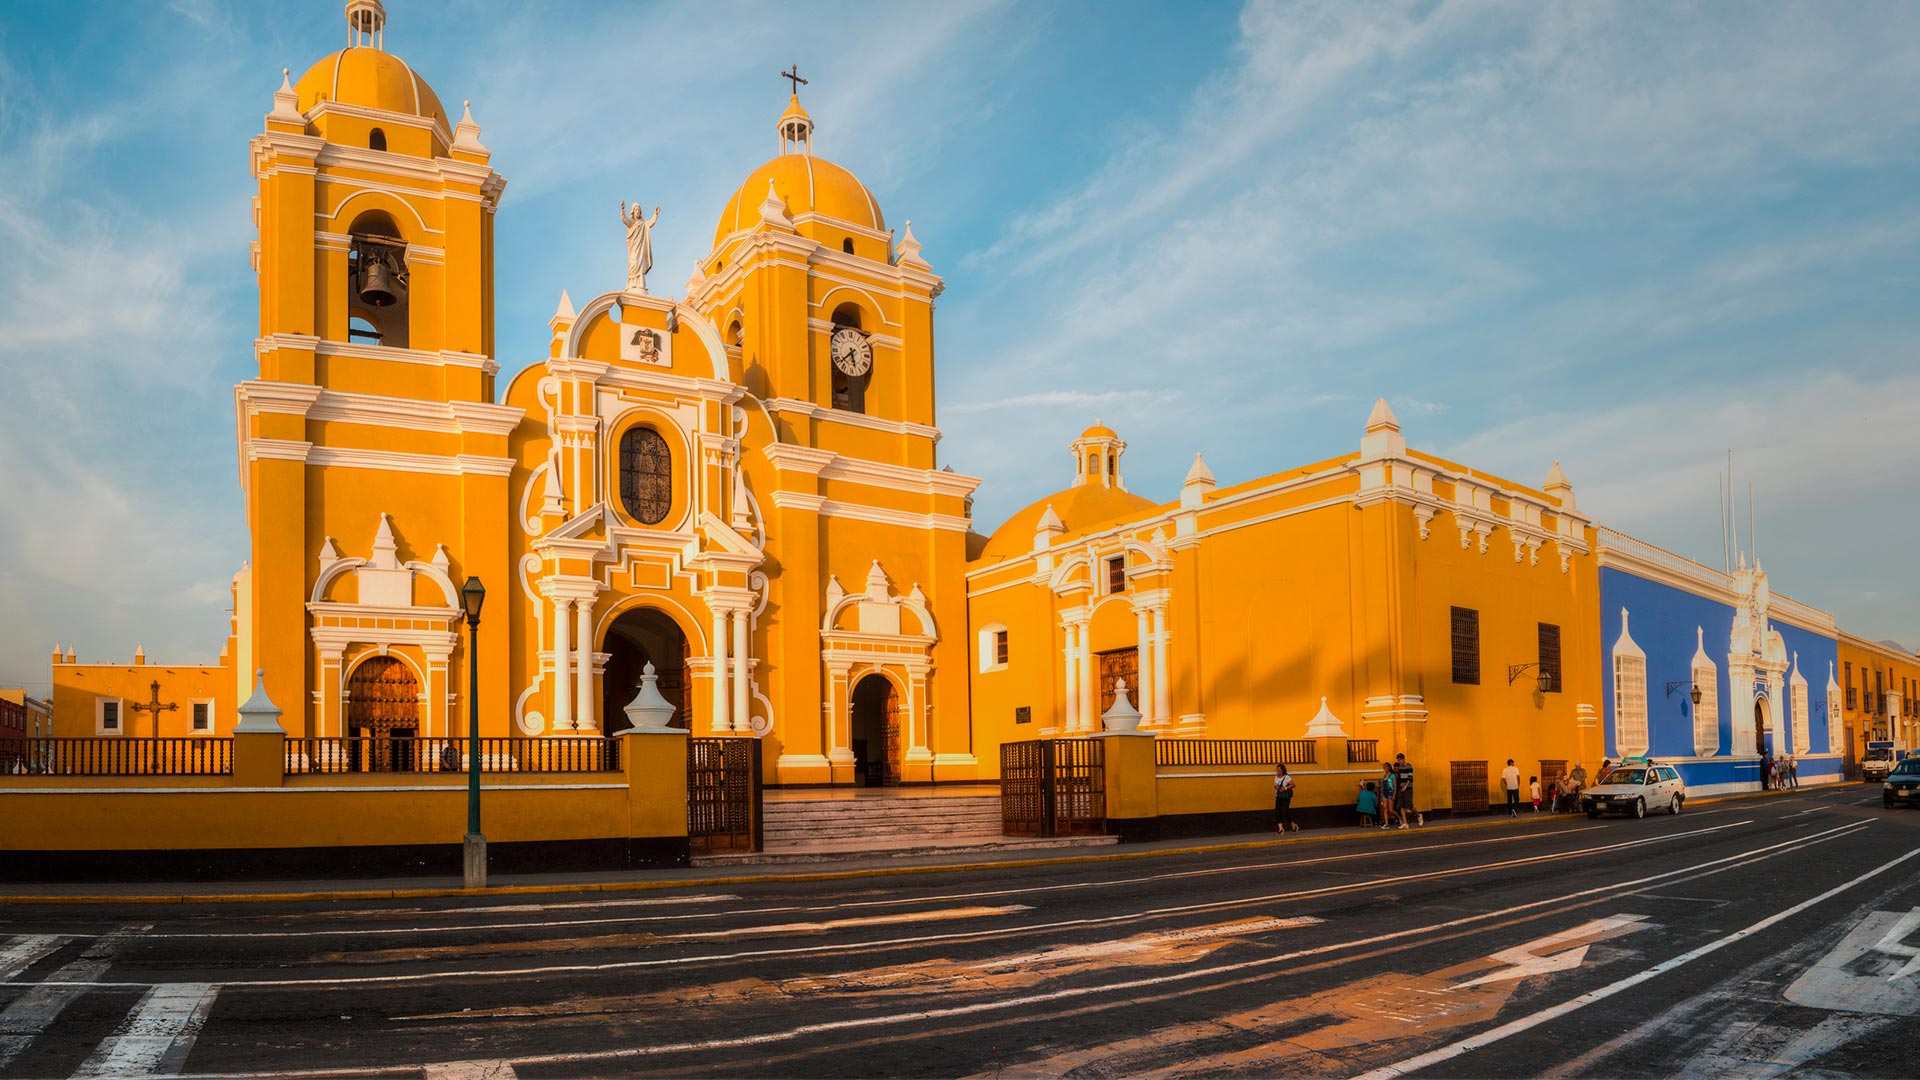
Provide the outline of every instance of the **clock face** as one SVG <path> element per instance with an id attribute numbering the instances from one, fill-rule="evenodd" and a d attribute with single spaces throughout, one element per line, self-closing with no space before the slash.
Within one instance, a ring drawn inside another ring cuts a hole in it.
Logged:
<path id="1" fill-rule="evenodd" d="M 851 328 L 842 328 L 834 332 L 831 338 L 831 357 L 836 368 L 848 376 L 861 376 L 869 371 L 872 361 L 871 345 L 861 331 Z"/>

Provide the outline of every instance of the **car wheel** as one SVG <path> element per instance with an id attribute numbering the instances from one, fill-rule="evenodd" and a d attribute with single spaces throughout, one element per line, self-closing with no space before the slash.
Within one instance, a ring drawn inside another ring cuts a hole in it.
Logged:
<path id="1" fill-rule="evenodd" d="M 1670 814 L 1676 816 L 1681 812 L 1682 804 L 1681 798 L 1676 794 L 1671 800 L 1669 810 Z"/>
<path id="2" fill-rule="evenodd" d="M 1646 815 L 1646 803 L 1644 798 L 1637 798 L 1632 809 L 1632 816 L 1636 819 L 1643 819 Z"/>
<path id="3" fill-rule="evenodd" d="M 1597 819 L 1601 816 L 1601 812 L 1598 809 L 1585 811 L 1586 817 L 1590 819 Z"/>
<path id="4" fill-rule="evenodd" d="M 1883 797 L 1883 803 L 1884 807 L 1890 809 L 1894 807 L 1894 802 L 1891 798 Z"/>

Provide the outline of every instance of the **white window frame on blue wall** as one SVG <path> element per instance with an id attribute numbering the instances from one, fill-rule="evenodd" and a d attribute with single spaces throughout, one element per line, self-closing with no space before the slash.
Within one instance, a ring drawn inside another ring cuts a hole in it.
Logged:
<path id="1" fill-rule="evenodd" d="M 1614 733 L 1617 752 L 1623 757 L 1645 754 L 1650 745 L 1647 685 L 1647 667 L 1645 654 L 1631 637 L 1628 626 L 1630 612 L 1622 607 L 1622 632 L 1613 647 L 1614 689 Z"/>
<path id="2" fill-rule="evenodd" d="M 1704 627 L 1696 625 L 1696 651 L 1691 662 L 1691 677 L 1693 685 L 1699 689 L 1701 695 L 1698 704 L 1694 706 L 1693 733 L 1694 752 L 1696 756 L 1709 757 L 1719 753 L 1719 730 L 1720 716 L 1717 680 L 1717 667 L 1704 649 Z"/>
<path id="3" fill-rule="evenodd" d="M 1792 715 L 1791 719 L 1790 752 L 1797 755 L 1804 755 L 1811 752 L 1808 684 L 1798 669 L 1798 654 L 1795 650 L 1789 683 Z"/>

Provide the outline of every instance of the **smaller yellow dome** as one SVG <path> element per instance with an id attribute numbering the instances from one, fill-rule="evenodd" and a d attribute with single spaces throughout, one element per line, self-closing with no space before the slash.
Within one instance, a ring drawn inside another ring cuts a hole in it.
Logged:
<path id="1" fill-rule="evenodd" d="M 1148 498 L 1096 483 L 1073 487 L 1039 500 L 1017 512 L 992 533 L 980 550 L 980 557 L 997 560 L 1033 551 L 1034 536 L 1042 519 L 1050 509 L 1070 534 L 1154 508 L 1158 505 Z"/>
<path id="2" fill-rule="evenodd" d="M 847 169 L 811 154 L 791 153 L 775 157 L 752 172 L 728 202 L 717 225 L 713 243 L 716 248 L 728 235 L 757 225 L 770 180 L 791 217 L 814 212 L 878 231 L 886 230 L 883 215 L 868 189 Z M 799 108 L 796 100 L 789 108 L 789 112 Z"/>
<path id="3" fill-rule="evenodd" d="M 305 113 L 321 100 L 424 117 L 449 126 L 443 106 L 434 91 L 401 58 L 377 48 L 358 46 L 335 52 L 313 65 L 295 84 L 299 110 Z"/>
<path id="4" fill-rule="evenodd" d="M 1101 439 L 1111 439 L 1118 438 L 1117 433 L 1112 429 L 1098 422 L 1088 428 L 1081 434 L 1080 439 L 1084 440 Z"/>
<path id="5" fill-rule="evenodd" d="M 811 127 L 810 116 L 800 104 L 796 93 L 790 97 L 789 106 L 779 119 L 778 126 L 784 130 L 790 123 L 796 121 Z"/>

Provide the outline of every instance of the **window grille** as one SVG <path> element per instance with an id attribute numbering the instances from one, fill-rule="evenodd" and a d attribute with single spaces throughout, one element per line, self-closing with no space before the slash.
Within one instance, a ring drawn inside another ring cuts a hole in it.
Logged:
<path id="1" fill-rule="evenodd" d="M 102 721 L 103 730 L 118 731 L 120 718 L 119 713 L 119 702 L 115 701 L 103 702 Z"/>
<path id="2" fill-rule="evenodd" d="M 1478 610 L 1456 607 L 1451 607 L 1452 659 L 1452 682 L 1456 684 L 1478 685 L 1480 681 L 1480 662 L 1478 620 Z"/>
<path id="3" fill-rule="evenodd" d="M 194 731 L 207 731 L 211 729 L 209 703 L 199 702 L 193 705 L 193 715 L 192 726 Z"/>
<path id="4" fill-rule="evenodd" d="M 1009 632 L 1005 630 L 995 631 L 993 636 L 994 648 L 994 663 L 1004 665 L 1008 662 L 1009 650 Z"/>
<path id="5" fill-rule="evenodd" d="M 1108 593 L 1120 593 L 1126 591 L 1125 563 L 1124 555 L 1107 559 Z"/>
<path id="6" fill-rule="evenodd" d="M 1708 665 L 1694 667 L 1692 671 L 1693 685 L 1699 688 L 1701 696 L 1698 706 L 1694 706 L 1694 744 L 1696 756 L 1709 756 L 1717 754 L 1719 743 L 1718 721 L 1719 711 L 1717 684 L 1717 669 Z"/>
<path id="7" fill-rule="evenodd" d="M 1538 664 L 1541 675 L 1540 688 L 1543 692 L 1558 693 L 1562 690 L 1561 673 L 1561 634 L 1559 625 L 1540 623 L 1538 627 Z"/>
<path id="8" fill-rule="evenodd" d="M 1615 653 L 1615 734 L 1618 753 L 1623 757 L 1644 754 L 1648 748 L 1648 731 L 1646 661 L 1642 656 Z"/>

